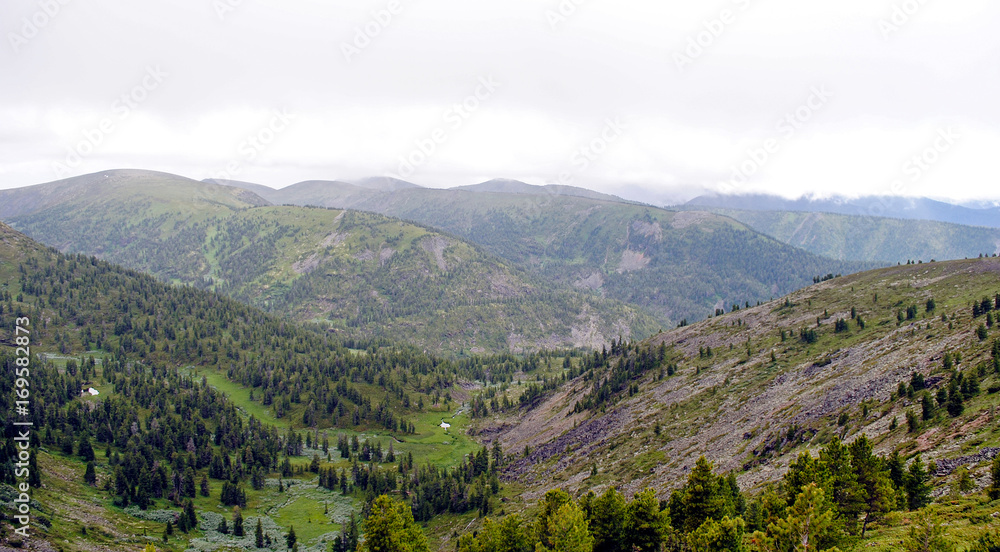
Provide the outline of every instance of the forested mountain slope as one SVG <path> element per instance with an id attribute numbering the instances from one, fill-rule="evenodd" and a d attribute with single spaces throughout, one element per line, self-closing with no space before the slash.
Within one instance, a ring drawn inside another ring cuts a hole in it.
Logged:
<path id="1" fill-rule="evenodd" d="M 643 205 L 563 194 L 559 188 L 533 187 L 534 193 L 502 193 L 487 191 L 417 189 L 377 192 L 338 182 L 306 182 L 283 188 L 274 196 L 277 202 L 318 205 L 373 211 L 435 227 L 477 243 L 489 251 L 551 281 L 597 291 L 603 296 L 641 307 L 654 314 L 665 328 L 683 320 L 698 320 L 720 308 L 770 299 L 806 285 L 817 275 L 852 272 L 873 265 L 835 261 L 804 252 L 764 236 L 728 218 L 702 212 L 674 212 Z M 486 189 L 504 189 L 510 187 L 487 183 Z"/>
<path id="2" fill-rule="evenodd" d="M 943 467 L 947 459 L 969 455 L 1000 442 L 994 419 L 1000 385 L 1000 356 L 995 314 L 1000 305 L 1000 258 L 904 265 L 829 280 L 756 307 L 737 310 L 639 342 L 619 344 L 565 370 L 566 383 L 524 394 L 529 410 L 510 413 L 481 404 L 481 434 L 498 438 L 506 450 L 531 451 L 508 466 L 505 473 L 537 496 L 557 482 L 572 492 L 622 483 L 629 494 L 651 485 L 663 494 L 683 481 L 699 456 L 704 454 L 722 471 L 734 471 L 745 491 L 777 479 L 801 451 L 816 450 L 838 435 L 845 442 L 865 433 L 873 440 L 878 453 L 900 452 L 906 457 L 919 453 Z M 981 488 L 988 476 L 988 466 L 974 461 L 972 471 Z M 928 419 L 921 421 L 923 395 L 930 397 Z M 914 411 L 918 419 L 908 428 L 907 417 Z"/>
<path id="3" fill-rule="evenodd" d="M 466 419 L 453 409 L 464 394 L 458 382 L 508 383 L 515 373 L 531 372 L 546 361 L 535 354 L 519 359 L 509 355 L 454 361 L 428 355 L 408 346 L 338 341 L 320 328 L 296 324 L 211 292 L 163 284 L 152 277 L 80 255 L 63 256 L 0 223 L 0 363 L 5 391 L 0 396 L 0 422 L 8 433 L 0 446 L 4 455 L 0 484 L 17 484 L 13 464 L 17 455 L 11 421 L 32 421 L 31 540 L 16 535 L 7 508 L 0 524 L 0 543 L 38 550 L 135 550 L 154 541 L 160 550 L 280 549 L 294 524 L 303 549 L 349 551 L 356 545 L 361 507 L 376 495 L 403 487 L 413 496 L 414 508 L 425 522 L 443 512 L 490 511 L 498 501 L 495 469 L 483 451 L 473 467 L 467 455 L 478 450 L 460 431 Z M 15 376 L 27 379 L 29 392 L 25 415 L 15 410 Z M 224 528 L 223 519 L 235 523 L 246 515 L 244 534 Z M 259 519 L 267 544 L 255 546 L 253 530 Z M 438 425 L 446 416 L 457 426 L 451 435 Z M 13 487 L 1 487 L 3 501 L 11 502 Z M 96 397 L 80 390 L 98 389 Z"/>
<path id="4" fill-rule="evenodd" d="M 599 346 L 617 335 L 646 336 L 658 329 L 653 317 L 636 308 L 567 286 L 555 286 L 506 263 L 459 238 L 375 214 L 290 206 L 269 206 L 265 200 L 240 188 L 203 183 L 163 174 L 132 171 L 110 172 L 4 192 L 6 220 L 32 237 L 66 251 L 100 255 L 103 259 L 153 274 L 162 280 L 216 290 L 242 301 L 301 320 L 323 321 L 344 337 L 401 339 L 432 351 L 465 352 L 538 350 L 543 348 Z"/>

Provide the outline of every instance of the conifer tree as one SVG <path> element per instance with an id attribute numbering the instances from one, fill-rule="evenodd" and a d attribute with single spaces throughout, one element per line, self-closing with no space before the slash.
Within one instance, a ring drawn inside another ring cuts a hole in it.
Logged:
<path id="1" fill-rule="evenodd" d="M 863 516 L 861 536 L 864 537 L 868 524 L 891 510 L 895 500 L 895 495 L 888 471 L 884 469 L 884 462 L 874 454 L 872 444 L 866 436 L 862 435 L 853 441 L 849 446 L 851 461 L 851 466 L 856 475 L 864 506 L 862 512 Z"/>
<path id="2" fill-rule="evenodd" d="M 79 456 L 86 462 L 90 462 L 95 460 L 95 454 L 91 444 L 88 436 L 84 435 L 81 439 L 78 452 Z"/>
<path id="3" fill-rule="evenodd" d="M 588 529 L 588 524 L 583 512 L 577 504 L 571 501 L 564 504 L 548 519 L 548 532 L 552 547 L 548 549 L 554 552 L 591 552 L 593 548 L 594 538 Z"/>
<path id="4" fill-rule="evenodd" d="M 627 535 L 626 544 L 626 550 L 639 550 L 643 552 L 652 552 L 659 549 L 670 528 L 670 524 L 667 512 L 661 510 L 654 489 L 646 489 L 636 495 L 628 505 L 627 510 L 628 517 L 626 528 Z"/>
<path id="5" fill-rule="evenodd" d="M 916 510 L 928 504 L 930 497 L 931 487 L 929 483 L 930 476 L 927 471 L 919 455 L 911 462 L 904 479 L 904 488 L 907 498 L 907 504 L 910 510 Z"/>
<path id="6" fill-rule="evenodd" d="M 618 552 L 625 551 L 626 535 L 626 524 L 628 517 L 626 500 L 614 487 L 610 488 L 592 502 L 592 513 L 590 519 L 590 528 L 595 538 L 594 547 L 594 552 Z"/>
<path id="7" fill-rule="evenodd" d="M 244 536 L 244 522 L 241 510 L 239 506 L 236 506 L 233 511 L 232 517 L 233 519 L 233 536 L 240 537 Z"/>
<path id="8" fill-rule="evenodd" d="M 725 495 L 720 486 L 720 478 L 712 472 L 712 464 L 705 457 L 700 456 L 684 487 L 673 493 L 670 500 L 670 514 L 673 527 L 684 532 L 692 532 L 708 519 L 720 519 L 727 514 Z"/>
<path id="9" fill-rule="evenodd" d="M 361 552 L 427 552 L 429 549 L 427 540 L 419 526 L 415 522 L 409 505 L 391 499 L 386 495 L 381 495 L 374 500 L 371 506 L 371 512 L 364 522 L 365 532 L 365 538 L 360 548 Z"/>
<path id="10" fill-rule="evenodd" d="M 84 477 L 84 481 L 88 484 L 93 485 L 96 483 L 96 476 L 95 469 L 93 461 L 87 461 Z"/>

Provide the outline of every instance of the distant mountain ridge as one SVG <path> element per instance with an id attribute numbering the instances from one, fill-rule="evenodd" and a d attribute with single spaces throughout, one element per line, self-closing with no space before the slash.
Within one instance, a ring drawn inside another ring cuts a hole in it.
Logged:
<path id="1" fill-rule="evenodd" d="M 843 198 L 815 199 L 805 197 L 793 200 L 778 196 L 762 194 L 741 195 L 703 195 L 689 201 L 683 206 L 688 208 L 705 207 L 748 210 L 819 212 L 872 217 L 929 220 L 966 225 L 1000 228 L 1000 207 L 993 207 L 977 209 L 926 198 L 912 198 L 889 196 L 869 196 L 857 198 Z"/>
<path id="2" fill-rule="evenodd" d="M 1000 254 L 1000 229 L 977 226 L 968 226 L 936 221 L 848 215 L 820 212 L 745 210 L 721 208 L 707 208 L 712 212 L 733 218 L 763 233 L 781 241 L 817 254 L 840 260 L 899 262 L 961 259 L 987 255 Z"/>
<path id="3" fill-rule="evenodd" d="M 316 320 L 347 337 L 401 339 L 435 352 L 517 352 L 560 347 L 599 347 L 617 335 L 649 335 L 659 326 L 652 316 L 638 308 L 563 284 L 543 280 L 457 237 L 374 213 L 275 205 L 293 202 L 268 193 L 273 202 L 242 188 L 195 181 L 174 175 L 140 171 L 107 171 L 70 179 L 2 192 L 3 219 L 33 238 L 66 252 L 92 254 L 154 275 L 163 280 L 222 292 L 238 300 L 301 320 Z M 292 192 L 332 186 L 354 192 L 396 194 L 346 183 L 314 181 L 295 186 Z M 377 188 L 399 188 L 395 182 L 367 182 Z M 297 198 L 304 204 L 317 204 L 305 195 Z"/>
<path id="4" fill-rule="evenodd" d="M 511 263 L 557 284 L 570 285 L 641 307 L 654 315 L 666 327 L 702 318 L 725 306 L 768 299 L 809 284 L 816 274 L 845 273 L 877 266 L 873 264 L 839 262 L 812 255 L 765 237 L 728 218 L 708 213 L 678 213 L 571 186 L 535 186 L 514 180 L 496 179 L 475 185 L 448 189 L 413 187 L 383 192 L 340 181 L 307 181 L 283 188 L 270 198 L 275 203 L 357 209 L 413 221 L 470 240 Z"/>
<path id="5" fill-rule="evenodd" d="M 628 203 L 636 203 L 611 194 L 607 194 L 579 187 L 563 185 L 549 185 L 541 186 L 528 184 L 517 180 L 499 178 L 476 184 L 456 187 L 450 189 L 459 190 L 466 190 L 476 192 L 486 192 L 516 194 L 551 195 L 558 195 L 582 197 L 592 199 Z"/>

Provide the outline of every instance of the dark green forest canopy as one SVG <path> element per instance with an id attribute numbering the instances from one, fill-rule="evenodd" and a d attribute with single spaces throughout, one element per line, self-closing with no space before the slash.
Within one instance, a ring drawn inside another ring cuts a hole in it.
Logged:
<path id="1" fill-rule="evenodd" d="M 367 427 L 406 432 L 406 414 L 417 411 L 417 394 L 428 395 L 449 389 L 458 378 L 505 380 L 526 362 L 509 355 L 447 360 L 411 348 L 378 342 L 343 342 L 316 326 L 297 324 L 216 294 L 183 286 L 169 286 L 145 275 L 81 255 L 65 256 L 53 250 L 36 246 L 25 251 L 4 250 L 0 267 L 0 280 L 5 284 L 1 303 L 3 331 L 10 335 L 16 315 L 40 321 L 32 342 L 74 356 L 90 350 L 121 362 L 221 370 L 233 381 L 253 389 L 256 397 L 279 418 L 295 413 L 287 422 L 295 427 Z M 6 229 L 5 240 L 14 234 Z"/>

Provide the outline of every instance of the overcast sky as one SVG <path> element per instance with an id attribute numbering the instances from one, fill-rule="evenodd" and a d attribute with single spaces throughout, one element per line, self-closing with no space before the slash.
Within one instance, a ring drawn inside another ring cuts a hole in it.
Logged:
<path id="1" fill-rule="evenodd" d="M 331 1 L 281 0 L 6 0 L 0 4 L 0 168 L 0 187 L 22 186 L 113 168 L 150 168 L 195 178 L 224 177 L 279 187 L 303 180 L 395 175 L 425 186 L 448 187 L 504 176 L 538 184 L 572 184 L 659 202 L 691 198 L 705 190 L 778 193 L 784 196 L 894 194 L 956 199 L 1000 199 L 996 168 L 1000 144 L 1000 3 L 988 0 L 735 0 L 701 1 L 567 0 L 536 1 L 418 0 Z"/>

